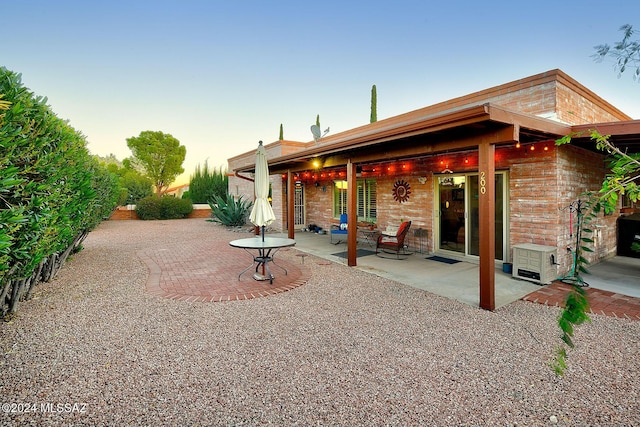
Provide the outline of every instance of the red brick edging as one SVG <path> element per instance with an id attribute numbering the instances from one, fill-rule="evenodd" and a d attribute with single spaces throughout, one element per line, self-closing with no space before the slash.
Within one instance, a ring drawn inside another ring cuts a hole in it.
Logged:
<path id="1" fill-rule="evenodd" d="M 619 318 L 635 320 L 640 320 L 640 298 L 636 298 L 608 291 L 587 287 L 586 291 L 589 298 L 591 314 L 602 315 Z M 559 281 L 555 281 L 549 285 L 542 287 L 538 290 L 522 298 L 522 300 L 546 305 L 560 307 L 564 307 L 566 296 L 573 288 L 569 285 Z"/>

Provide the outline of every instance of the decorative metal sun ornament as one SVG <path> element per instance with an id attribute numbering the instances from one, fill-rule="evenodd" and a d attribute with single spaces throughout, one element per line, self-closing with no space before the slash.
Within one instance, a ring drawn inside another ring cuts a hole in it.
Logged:
<path id="1" fill-rule="evenodd" d="M 410 196 L 411 192 L 409 183 L 403 180 L 399 180 L 395 182 L 393 189 L 393 197 L 397 202 L 402 203 L 408 200 Z"/>

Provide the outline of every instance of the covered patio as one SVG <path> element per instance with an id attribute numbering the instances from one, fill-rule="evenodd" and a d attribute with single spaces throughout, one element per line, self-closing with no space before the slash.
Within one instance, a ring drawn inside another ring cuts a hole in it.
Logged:
<path id="1" fill-rule="evenodd" d="M 514 293 L 513 279 L 502 273 L 502 264 L 512 262 L 512 248 L 518 244 L 544 245 L 558 251 L 551 259 L 553 269 L 562 275 L 571 269 L 572 258 L 568 249 L 573 243 L 573 216 L 567 214 L 567 207 L 584 193 L 599 186 L 607 170 L 604 156 L 584 135 L 569 146 L 556 147 L 555 141 L 562 136 L 595 128 L 611 136 L 613 142 L 637 149 L 640 138 L 640 121 L 635 121 L 559 70 L 548 72 L 379 121 L 308 143 L 281 141 L 267 146 L 271 151 L 269 162 L 274 193 L 273 203 L 288 238 L 299 240 L 307 238 L 300 231 L 300 224 L 318 224 L 326 230 L 337 223 L 340 215 L 347 214 L 345 260 L 346 265 L 385 271 L 386 260 L 358 253 L 358 233 L 373 219 L 379 231 L 407 220 L 413 222 L 413 229 L 424 229 L 429 237 L 427 250 L 443 256 L 463 260 L 465 264 L 441 265 L 426 270 L 421 263 L 416 272 L 418 277 L 427 275 L 432 278 L 434 294 L 451 283 L 463 282 L 476 287 L 473 300 L 464 301 L 492 311 L 526 289 Z M 599 219 L 595 262 L 615 255 L 616 217 L 607 216 Z M 253 172 L 253 164 L 242 155 L 228 161 L 237 178 Z M 467 265 L 470 280 L 459 280 Z M 393 272 L 393 279 L 400 280 L 403 270 Z M 442 281 L 435 280 L 436 271 L 442 271 Z M 402 186 L 401 198 L 395 189 Z M 456 214 L 450 222 L 447 213 Z"/>

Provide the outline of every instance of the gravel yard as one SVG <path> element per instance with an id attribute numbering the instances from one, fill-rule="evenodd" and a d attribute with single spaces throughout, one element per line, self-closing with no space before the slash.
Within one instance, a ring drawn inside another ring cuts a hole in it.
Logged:
<path id="1" fill-rule="evenodd" d="M 640 322 L 592 315 L 592 323 L 577 328 L 575 350 L 569 352 L 569 369 L 563 378 L 556 377 L 549 365 L 559 342 L 555 308 L 519 301 L 491 313 L 348 267 L 309 256 L 304 261 L 312 276 L 305 285 L 281 294 L 244 301 L 192 303 L 154 297 L 145 291 L 148 269 L 135 253 L 149 248 L 221 235 L 231 240 L 239 235 L 201 219 L 166 221 L 107 221 L 87 237 L 83 250 L 72 258 L 53 281 L 39 286 L 32 301 L 21 303 L 17 317 L 0 325 L 1 372 L 0 387 L 0 425 L 86 425 L 129 426 L 239 425 L 450 426 L 640 426 Z M 295 249 L 279 255 L 299 264 Z"/>

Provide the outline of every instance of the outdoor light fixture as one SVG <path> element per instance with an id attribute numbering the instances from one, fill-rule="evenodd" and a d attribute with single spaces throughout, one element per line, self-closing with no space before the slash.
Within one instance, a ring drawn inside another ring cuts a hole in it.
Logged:
<path id="1" fill-rule="evenodd" d="M 531 145 L 530 147 L 530 151 L 535 151 L 535 145 Z"/>
<path id="2" fill-rule="evenodd" d="M 520 148 L 521 146 L 520 142 L 518 141 L 515 146 L 516 148 Z"/>

